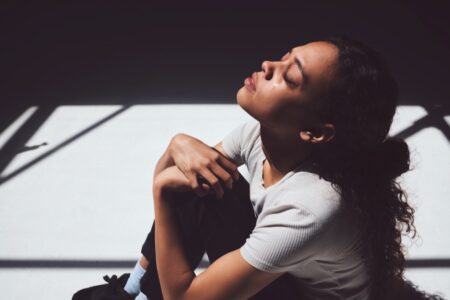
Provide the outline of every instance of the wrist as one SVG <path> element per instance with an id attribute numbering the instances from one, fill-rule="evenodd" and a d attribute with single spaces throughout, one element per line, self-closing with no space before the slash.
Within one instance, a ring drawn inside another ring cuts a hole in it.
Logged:
<path id="1" fill-rule="evenodd" d="M 176 155 L 181 152 L 178 150 L 183 148 L 182 142 L 183 144 L 184 135 L 180 133 L 173 136 L 169 144 L 168 150 L 168 154 L 169 158 L 173 164 L 173 165 L 177 164 L 175 162 L 175 159 Z"/>
<path id="2" fill-rule="evenodd" d="M 164 186 L 157 178 L 154 182 L 153 187 L 153 199 L 154 203 L 158 203 L 159 202 L 164 198 L 163 195 L 166 194 Z"/>
<path id="3" fill-rule="evenodd" d="M 171 160 L 173 161 L 173 153 L 176 146 L 176 143 L 178 143 L 179 135 L 180 134 L 176 134 L 176 135 L 172 137 L 168 146 L 168 154 Z"/>
<path id="4" fill-rule="evenodd" d="M 180 192 L 192 190 L 189 181 L 176 165 L 173 166 L 169 167 L 160 172 L 157 176 L 155 176 L 153 180 L 153 184 L 155 189 L 161 191 L 170 190 L 176 192 Z"/>
<path id="5" fill-rule="evenodd" d="M 165 190 L 163 181 L 158 177 L 160 176 L 156 176 L 156 177 L 153 182 L 153 195 L 156 196 L 160 196 L 163 192 Z M 155 196 L 154 198 L 156 198 Z"/>

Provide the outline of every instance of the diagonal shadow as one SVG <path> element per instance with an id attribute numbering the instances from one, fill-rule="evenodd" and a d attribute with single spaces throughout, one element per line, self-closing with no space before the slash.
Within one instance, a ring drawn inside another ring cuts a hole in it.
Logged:
<path id="1" fill-rule="evenodd" d="M 0 174 L 7 166 L 18 152 L 22 152 L 25 144 L 41 125 L 55 109 L 54 105 L 49 107 L 39 108 L 30 118 L 7 143 L 0 151 Z M 423 105 L 428 114 L 415 122 L 411 126 L 396 134 L 395 136 L 400 138 L 405 139 L 425 128 L 432 127 L 439 129 L 446 137 L 450 142 L 450 126 L 445 122 L 444 117 L 450 113 L 450 107 L 441 105 Z M 65 141 L 56 147 L 52 149 L 7 176 L 0 178 L 0 185 L 24 171 L 36 163 L 52 154 L 73 141 L 111 119 L 131 107 L 127 105 L 100 121 Z"/>
<path id="2" fill-rule="evenodd" d="M 10 125 L 20 117 L 30 106 L 31 105 L 20 104 L 16 106 L 9 107 L 6 109 L 2 108 L 0 111 L 0 133 L 1 133 Z"/>
<path id="3" fill-rule="evenodd" d="M 416 121 L 410 126 L 395 135 L 397 138 L 405 139 L 413 135 L 421 130 L 429 127 L 433 127 L 440 130 L 450 143 L 450 127 L 447 123 L 444 118 L 446 115 L 450 115 L 450 106 L 434 105 L 423 105 L 423 108 L 427 111 L 427 115 Z"/>
<path id="4" fill-rule="evenodd" d="M 131 107 L 131 104 L 123 107 L 78 133 L 69 138 L 58 145 L 52 149 L 44 153 L 23 166 L 11 173 L 4 177 L 0 177 L 0 185 L 8 181 L 42 160 L 46 158 L 68 145 L 84 135 L 88 133 L 122 113 Z M 12 159 L 17 152 L 9 150 L 11 151 L 8 156 L 4 161 L 4 166 L 0 163 L 0 169 L 2 172 L 7 165 Z M 23 149 L 23 146 L 26 142 L 32 135 L 28 135 L 25 137 L 20 136 L 21 149 Z M 47 113 L 45 120 L 49 115 Z M 35 130 L 40 127 L 36 126 Z M 34 122 L 33 125 L 37 125 Z M 13 145 L 18 145 L 17 143 Z"/>
<path id="5" fill-rule="evenodd" d="M 47 119 L 54 111 L 56 107 L 54 106 L 42 106 L 44 107 L 39 107 L 5 144 L 0 151 L 0 174 L 2 173 L 15 156 L 18 149 L 22 149 L 27 142 L 36 132 Z"/>

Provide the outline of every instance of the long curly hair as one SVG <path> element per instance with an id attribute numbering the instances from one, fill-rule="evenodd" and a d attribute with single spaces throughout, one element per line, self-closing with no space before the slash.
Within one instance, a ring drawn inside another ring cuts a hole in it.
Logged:
<path id="1" fill-rule="evenodd" d="M 333 124 L 336 130 L 334 138 L 330 141 L 321 145 L 314 151 L 313 158 L 321 176 L 332 182 L 340 194 L 344 204 L 355 212 L 358 217 L 362 232 L 365 260 L 372 279 L 371 299 L 375 300 L 396 298 L 401 299 L 400 293 L 413 285 L 404 278 L 405 258 L 405 250 L 402 244 L 402 234 L 411 235 L 415 239 L 417 233 L 414 224 L 414 208 L 408 204 L 407 196 L 397 180 L 400 175 L 410 170 L 410 154 L 408 146 L 403 140 L 388 136 L 398 102 L 398 86 L 390 72 L 386 62 L 379 53 L 360 42 L 343 35 L 334 35 L 320 40 L 333 44 L 339 51 L 337 63 L 334 69 L 334 79 L 329 85 L 323 96 L 315 102 L 313 109 L 320 117 L 321 121 Z M 397 296 L 388 295 L 384 292 L 393 290 L 396 286 Z M 417 299 L 431 299 L 422 292 L 423 297 Z"/>

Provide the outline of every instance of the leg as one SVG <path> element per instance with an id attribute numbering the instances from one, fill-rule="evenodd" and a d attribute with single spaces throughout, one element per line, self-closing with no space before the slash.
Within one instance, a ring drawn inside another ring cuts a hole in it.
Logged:
<path id="1" fill-rule="evenodd" d="M 241 175 L 239 180 L 233 183 L 233 190 L 226 190 L 223 199 L 217 199 L 212 196 L 198 197 L 192 192 L 180 194 L 179 205 L 177 205 L 177 220 L 187 255 L 193 270 L 197 267 L 205 251 L 212 262 L 227 253 L 241 247 L 255 226 L 256 220 L 249 195 L 249 186 L 246 180 Z M 142 248 L 142 253 L 149 262 L 147 271 L 141 281 L 141 290 L 152 300 L 162 299 L 162 295 L 156 268 L 154 237 L 154 228 L 153 226 Z M 290 281 L 288 276 L 283 276 L 251 298 L 253 299 L 291 299 L 287 296 L 293 292 L 293 285 Z"/>

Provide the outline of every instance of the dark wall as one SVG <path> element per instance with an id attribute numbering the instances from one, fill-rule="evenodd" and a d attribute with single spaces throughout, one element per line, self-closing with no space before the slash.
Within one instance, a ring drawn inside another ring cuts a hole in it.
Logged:
<path id="1" fill-rule="evenodd" d="M 227 2 L 210 1 L 210 3 L 168 2 L 164 6 L 146 1 L 60 1 L 50 5 L 37 1 L 30 2 L 4 1 L 1 5 L 1 82 L 2 86 L 1 109 L 20 104 L 67 103 L 97 104 L 163 101 L 214 102 L 235 102 L 235 94 L 246 76 L 259 69 L 264 59 L 277 59 L 291 47 L 334 33 L 345 33 L 365 42 L 385 55 L 400 85 L 402 104 L 444 104 L 449 102 L 448 79 L 450 67 L 449 46 L 449 34 L 443 4 L 429 0 L 426 7 L 414 1 L 397 2 L 393 1 L 265 1 Z"/>

